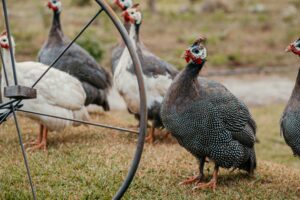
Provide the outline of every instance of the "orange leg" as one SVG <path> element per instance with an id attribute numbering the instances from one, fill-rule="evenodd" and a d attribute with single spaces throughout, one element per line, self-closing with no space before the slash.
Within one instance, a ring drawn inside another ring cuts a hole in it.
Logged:
<path id="1" fill-rule="evenodd" d="M 153 144 L 155 139 L 155 134 L 154 136 L 155 130 L 155 129 L 152 125 L 151 130 L 149 134 L 146 138 L 146 142 L 150 142 L 148 143 Z"/>
<path id="2" fill-rule="evenodd" d="M 206 183 L 198 183 L 193 189 L 193 190 L 200 189 L 211 189 L 215 191 L 217 184 L 217 180 L 219 169 L 218 165 L 217 167 L 216 165 L 214 170 L 212 180 L 211 178 L 210 182 Z"/>
<path id="3" fill-rule="evenodd" d="M 44 126 L 42 125 L 40 125 L 40 131 L 38 135 L 38 138 L 35 140 L 25 143 L 24 144 L 25 148 L 29 147 L 30 146 L 37 145 L 41 143 L 43 134 L 43 130 Z"/>
<path id="4" fill-rule="evenodd" d="M 193 176 L 184 181 L 179 183 L 179 185 L 186 185 L 196 183 L 198 184 L 202 182 L 204 178 L 204 174 L 203 170 L 204 172 L 205 159 L 206 161 L 205 157 L 202 157 L 198 160 L 200 161 L 199 168 L 199 175 L 197 176 Z"/>
<path id="5" fill-rule="evenodd" d="M 48 131 L 47 127 L 42 125 L 43 129 L 42 127 L 42 137 L 41 142 L 35 145 L 31 148 L 28 148 L 28 151 L 32 151 L 44 149 L 42 150 L 47 151 L 47 141 Z"/>

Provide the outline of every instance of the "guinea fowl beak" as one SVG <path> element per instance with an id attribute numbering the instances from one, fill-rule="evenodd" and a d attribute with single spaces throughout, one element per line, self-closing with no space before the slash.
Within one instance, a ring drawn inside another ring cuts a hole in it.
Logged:
<path id="1" fill-rule="evenodd" d="M 291 52 L 292 50 L 292 44 L 291 44 L 284 50 L 287 52 Z"/>

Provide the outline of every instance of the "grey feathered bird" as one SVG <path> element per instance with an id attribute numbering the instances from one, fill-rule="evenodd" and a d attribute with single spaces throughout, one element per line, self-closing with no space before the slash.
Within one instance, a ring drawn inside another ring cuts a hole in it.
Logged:
<path id="1" fill-rule="evenodd" d="M 244 170 L 252 174 L 256 166 L 256 156 L 254 148 L 256 129 L 256 125 L 246 105 L 238 99 L 220 83 L 203 78 L 199 78 L 198 75 L 203 66 L 206 61 L 206 50 L 202 43 L 204 39 L 200 38 L 186 52 L 185 57 L 188 63 L 186 67 L 175 79 L 169 89 L 162 104 L 161 115 L 163 124 L 178 141 L 181 146 L 182 146 L 195 156 L 200 162 L 200 175 L 189 179 L 182 183 L 185 184 L 196 182 L 199 184 L 194 188 L 211 188 L 215 189 L 219 167 L 228 168 L 236 168 Z M 203 170 L 205 159 L 207 157 L 215 163 L 215 168 L 212 180 L 206 184 L 200 182 L 203 181 Z"/>
<path id="2" fill-rule="evenodd" d="M 291 148 L 295 156 L 300 156 L 300 69 L 299 69 L 294 89 L 281 118 L 281 132 L 283 135 L 286 142 Z M 288 46 L 286 50 L 288 52 L 292 52 L 296 55 L 300 56 L 300 38 Z"/>
<path id="3" fill-rule="evenodd" d="M 86 99 L 85 105 L 96 104 L 103 107 L 105 111 L 109 110 L 109 104 L 107 99 L 107 95 L 108 91 L 111 86 L 112 82 L 110 74 L 98 64 L 92 56 L 85 50 L 78 45 L 74 43 L 70 48 L 55 65 L 54 67 L 58 69 L 66 72 L 80 80 L 86 93 L 87 98 Z M 61 11 L 61 4 L 60 0 L 49 0 L 48 7 L 53 10 L 54 13 L 53 20 L 48 39 L 40 51 L 38 57 L 38 61 L 45 64 L 50 65 L 57 57 L 67 46 L 71 42 L 64 34 L 61 27 L 60 17 Z"/>

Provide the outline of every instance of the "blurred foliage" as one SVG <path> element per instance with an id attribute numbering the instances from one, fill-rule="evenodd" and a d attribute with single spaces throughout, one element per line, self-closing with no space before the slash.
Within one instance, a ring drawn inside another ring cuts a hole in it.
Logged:
<path id="1" fill-rule="evenodd" d="M 89 0 L 71 0 L 71 4 L 77 6 L 84 6 L 91 5 L 91 2 L 93 1 Z"/>
<path id="2" fill-rule="evenodd" d="M 103 57 L 104 53 L 104 51 L 99 40 L 98 41 L 96 36 L 95 38 L 95 33 L 94 33 L 91 31 L 85 34 L 79 39 L 77 43 L 91 54 L 97 61 L 101 61 Z"/>

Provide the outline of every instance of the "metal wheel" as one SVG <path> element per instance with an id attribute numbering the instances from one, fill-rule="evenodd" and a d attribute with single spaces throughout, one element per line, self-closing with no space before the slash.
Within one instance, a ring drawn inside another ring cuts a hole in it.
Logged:
<path id="1" fill-rule="evenodd" d="M 4 70 L 4 77 L 7 84 L 4 92 L 4 96 L 11 99 L 7 102 L 0 104 L 0 125 L 6 121 L 8 117 L 12 116 L 14 120 L 23 157 L 33 198 L 36 199 L 36 193 L 32 178 L 30 174 L 30 169 L 25 150 L 23 145 L 21 129 L 20 129 L 16 112 L 22 112 L 54 118 L 76 122 L 93 126 L 112 129 L 125 132 L 138 133 L 138 140 L 135 154 L 130 168 L 129 168 L 127 176 L 113 198 L 114 199 L 121 199 L 129 187 L 135 175 L 139 165 L 144 146 L 144 142 L 147 128 L 147 112 L 146 93 L 142 73 L 141 64 L 126 30 L 123 25 L 109 5 L 105 0 L 95 0 L 95 3 L 99 6 L 99 10 L 95 15 L 84 27 L 80 32 L 61 54 L 57 57 L 49 67 L 31 87 L 27 87 L 18 85 L 17 74 L 13 57 L 12 57 L 12 63 L 14 78 L 14 85 L 8 85 L 8 81 L 2 55 L 1 56 L 2 65 Z M 139 86 L 140 98 L 140 128 L 138 132 L 118 127 L 103 124 L 86 122 L 84 121 L 67 119 L 59 116 L 48 115 L 47 113 L 39 113 L 33 110 L 32 111 L 26 110 L 22 110 L 22 103 L 24 99 L 31 99 L 36 98 L 36 92 L 35 87 L 43 78 L 47 73 L 59 60 L 64 54 L 74 43 L 99 15 L 103 12 L 107 14 L 117 30 L 118 30 L 124 41 L 129 51 L 132 58 Z M 11 39 L 9 23 L 7 12 L 6 0 L 2 0 L 3 11 L 8 38 L 10 46 L 11 48 Z M 12 56 L 12 49 L 10 49 Z"/>

